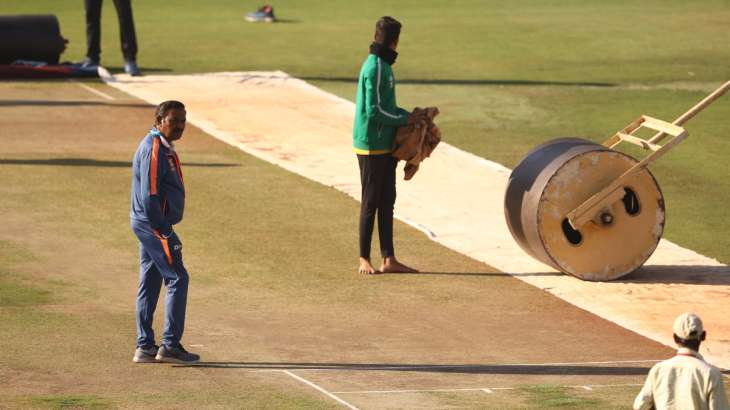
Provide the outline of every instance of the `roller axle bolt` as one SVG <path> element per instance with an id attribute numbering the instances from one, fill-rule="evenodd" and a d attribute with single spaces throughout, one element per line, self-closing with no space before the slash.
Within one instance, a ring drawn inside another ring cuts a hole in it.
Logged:
<path id="1" fill-rule="evenodd" d="M 602 212 L 600 216 L 600 220 L 603 225 L 608 225 L 612 224 L 614 219 L 613 215 L 608 212 Z"/>

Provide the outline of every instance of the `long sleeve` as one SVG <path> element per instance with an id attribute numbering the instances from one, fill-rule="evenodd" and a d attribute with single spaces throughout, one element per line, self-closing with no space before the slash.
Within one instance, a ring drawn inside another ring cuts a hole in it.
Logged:
<path id="1" fill-rule="evenodd" d="M 166 220 L 163 213 L 163 203 L 164 199 L 160 197 L 161 182 L 166 171 L 165 160 L 161 151 L 159 138 L 154 138 L 151 150 L 143 150 L 139 159 L 140 175 L 140 192 L 142 205 L 144 213 L 153 229 L 165 235 L 169 234 L 172 228 L 170 224 Z"/>
<path id="2" fill-rule="evenodd" d="M 654 409 L 653 383 L 655 368 L 652 368 L 649 373 L 642 389 L 635 399 L 633 406 L 633 410 L 647 410 Z"/>
<path id="3" fill-rule="evenodd" d="M 711 373 L 710 380 L 710 385 L 708 399 L 709 410 L 726 410 L 730 409 L 727 398 L 722 376 L 718 370 Z"/>
<path id="4" fill-rule="evenodd" d="M 381 124 L 395 126 L 401 126 L 407 124 L 408 120 L 408 112 L 400 108 L 396 108 L 395 112 L 388 111 L 384 107 L 383 100 L 387 91 L 384 79 L 384 72 L 383 64 L 378 60 L 375 66 L 365 74 L 365 107 L 367 116 L 371 118 L 376 122 Z M 388 98 L 394 98 L 394 96 L 389 95 Z"/>

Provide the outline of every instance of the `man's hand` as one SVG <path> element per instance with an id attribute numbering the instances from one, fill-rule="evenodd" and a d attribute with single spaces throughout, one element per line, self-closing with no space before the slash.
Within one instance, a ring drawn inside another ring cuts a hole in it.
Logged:
<path id="1" fill-rule="evenodd" d="M 172 225 L 170 225 L 168 230 L 163 228 L 159 230 L 154 230 L 154 233 L 161 239 L 168 239 L 174 233 Z"/>
<path id="2" fill-rule="evenodd" d="M 173 235 L 174 232 L 173 229 L 172 225 L 170 225 L 169 230 L 167 233 L 163 232 L 161 232 L 162 237 L 165 239 L 166 239 Z"/>

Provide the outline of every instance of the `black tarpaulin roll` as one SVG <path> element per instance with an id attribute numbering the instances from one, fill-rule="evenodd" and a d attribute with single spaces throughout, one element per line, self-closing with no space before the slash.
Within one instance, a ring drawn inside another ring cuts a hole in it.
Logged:
<path id="1" fill-rule="evenodd" d="M 0 64 L 9 64 L 17 60 L 43 61 L 54 65 L 59 62 L 60 54 L 64 51 L 66 42 L 60 33 L 59 23 L 55 15 L 5 15 L 0 17 Z"/>

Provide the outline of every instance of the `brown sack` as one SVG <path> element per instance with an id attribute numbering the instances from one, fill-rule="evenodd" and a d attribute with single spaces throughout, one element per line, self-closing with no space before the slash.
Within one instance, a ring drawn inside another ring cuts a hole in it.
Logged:
<path id="1" fill-rule="evenodd" d="M 397 128 L 395 139 L 395 149 L 392 155 L 400 160 L 406 161 L 405 174 L 404 180 L 410 180 L 417 171 L 421 162 L 431 154 L 441 140 L 441 134 L 439 129 L 433 121 L 434 117 L 440 113 L 437 107 L 429 107 L 422 109 L 418 107 L 414 109 L 412 114 L 420 117 L 415 123 Z"/>

